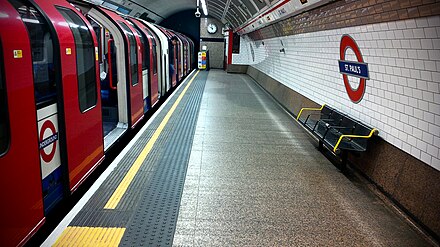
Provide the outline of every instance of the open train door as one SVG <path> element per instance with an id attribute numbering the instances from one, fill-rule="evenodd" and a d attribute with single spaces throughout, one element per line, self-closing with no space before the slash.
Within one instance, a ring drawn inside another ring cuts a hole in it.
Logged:
<path id="1" fill-rule="evenodd" d="M 142 58 L 140 40 L 135 30 L 131 29 L 129 24 L 123 18 L 112 11 L 81 1 L 74 1 L 74 6 L 79 9 L 84 16 L 89 20 L 99 40 L 98 55 L 98 59 L 100 63 L 100 75 L 102 106 L 102 111 L 104 139 L 104 150 L 107 151 L 130 127 L 133 128 L 143 117 Z"/>
<path id="2" fill-rule="evenodd" d="M 97 41 L 92 28 L 81 14 L 67 2 L 60 0 L 35 0 L 36 3 L 50 20 L 56 33 L 55 39 L 59 41 L 54 44 L 59 47 L 60 70 L 56 72 L 61 78 L 61 83 L 58 90 L 59 94 L 57 102 L 59 132 L 64 136 L 65 141 L 60 143 L 65 147 L 60 163 L 67 163 L 68 169 L 69 188 L 72 193 L 101 162 L 104 158 L 101 118 L 101 104 L 99 92 Z"/>
<path id="3" fill-rule="evenodd" d="M 123 64 L 128 61 L 126 68 L 126 76 L 125 80 L 120 80 L 121 84 L 120 86 L 126 86 L 129 94 L 129 105 L 130 125 L 133 129 L 137 123 L 143 118 L 143 92 L 142 69 L 142 64 L 141 43 L 139 34 L 126 20 L 114 12 L 103 8 L 99 8 L 101 12 L 110 18 L 116 26 L 122 32 L 124 40 L 125 54 L 128 54 L 126 61 L 117 61 Z M 119 49 L 123 52 L 124 52 L 124 49 Z"/>

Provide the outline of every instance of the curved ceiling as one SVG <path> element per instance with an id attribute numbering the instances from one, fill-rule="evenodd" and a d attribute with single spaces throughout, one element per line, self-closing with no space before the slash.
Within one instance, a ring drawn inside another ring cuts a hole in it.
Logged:
<path id="1" fill-rule="evenodd" d="M 206 0 L 209 15 L 220 20 L 231 27 L 236 28 L 258 14 L 267 9 L 279 0 Z M 170 16 L 178 12 L 191 9 L 196 10 L 197 0 L 91 0 L 107 6 L 111 4 L 118 6 L 119 5 L 127 9 L 130 15 L 137 16 L 143 15 L 148 18 L 156 22 L 160 22 Z M 200 8 L 200 12 L 202 12 L 201 7 Z"/>

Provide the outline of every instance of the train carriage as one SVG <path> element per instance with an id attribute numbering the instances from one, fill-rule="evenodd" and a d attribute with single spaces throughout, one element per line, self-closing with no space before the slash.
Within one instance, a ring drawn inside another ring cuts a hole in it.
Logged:
<path id="1" fill-rule="evenodd" d="M 81 1 L 47 0 L 1 0 L 0 8 L 0 23 L 0 172 L 7 175 L 1 179 L 2 188 L 8 188 L 0 193 L 6 200 L 1 209 L 2 216 L 0 246 L 22 245 L 44 224 L 45 218 L 58 203 L 76 190 L 104 159 L 111 146 L 138 123 L 144 116 L 172 87 L 169 74 L 169 38 L 153 24 L 131 17 L 123 17 L 113 11 Z M 176 67 L 185 68 L 184 60 L 180 58 Z M 184 40 L 191 41 L 179 34 L 180 44 L 184 47 Z"/>
<path id="2" fill-rule="evenodd" d="M 161 84 L 161 88 L 166 90 L 161 91 L 159 95 L 163 96 L 169 91 L 170 91 L 172 87 L 170 77 L 170 72 L 169 63 L 170 63 L 168 51 L 169 49 L 169 40 L 167 36 L 163 33 L 153 24 L 147 22 L 143 20 L 139 20 L 144 24 L 159 38 L 160 48 L 160 59 L 159 59 L 161 71 L 160 76 Z"/>
<path id="3" fill-rule="evenodd" d="M 136 18 L 126 17 L 127 21 L 134 27 L 141 36 L 143 62 L 142 60 L 143 89 L 144 107 L 144 113 L 146 111 L 157 103 L 159 98 L 159 83 L 157 69 L 158 66 L 157 61 L 156 40 L 142 23 L 135 19 Z"/>

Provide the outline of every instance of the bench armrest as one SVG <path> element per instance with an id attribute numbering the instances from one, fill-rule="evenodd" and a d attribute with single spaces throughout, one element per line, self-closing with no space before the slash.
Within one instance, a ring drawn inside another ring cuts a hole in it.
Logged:
<path id="1" fill-rule="evenodd" d="M 322 108 L 302 108 L 299 113 L 296 119 L 296 120 L 300 120 L 299 119 L 303 111 L 321 111 L 324 107 L 326 104 L 324 104 L 320 107 Z"/>
<path id="2" fill-rule="evenodd" d="M 344 138 L 361 138 L 368 139 L 373 135 L 377 135 L 378 131 L 377 129 L 373 128 L 370 133 L 370 134 L 366 136 L 356 135 L 341 135 L 338 140 L 333 150 L 334 153 L 339 153 L 339 149 L 338 148 L 341 142 Z"/>

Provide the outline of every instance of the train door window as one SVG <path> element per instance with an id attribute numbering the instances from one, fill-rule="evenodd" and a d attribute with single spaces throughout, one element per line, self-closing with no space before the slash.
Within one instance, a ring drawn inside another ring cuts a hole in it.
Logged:
<path id="1" fill-rule="evenodd" d="M 119 23 L 128 37 L 130 45 L 130 66 L 131 74 L 132 86 L 134 86 L 139 83 L 138 82 L 138 72 L 137 53 L 137 49 L 136 40 L 133 33 L 125 23 L 119 22 Z"/>
<path id="2" fill-rule="evenodd" d="M 153 66 L 153 74 L 157 74 L 157 50 L 156 52 L 157 46 L 156 41 L 154 37 L 149 30 L 145 29 L 151 38 L 152 40 L 152 50 Z"/>
<path id="3" fill-rule="evenodd" d="M 97 23 L 94 19 L 87 15 L 86 17 L 93 29 L 95 33 L 97 40 L 98 44 L 99 62 L 100 63 L 102 63 L 102 54 L 103 56 L 102 49 L 102 43 L 103 29 L 101 25 Z"/>
<path id="4" fill-rule="evenodd" d="M 76 13 L 69 9 L 57 7 L 59 11 L 65 19 L 69 26 L 73 34 L 75 41 L 78 83 L 78 90 L 80 110 L 83 112 L 96 105 L 97 101 L 95 59 L 95 52 L 93 38 L 86 24 Z"/>
<path id="5" fill-rule="evenodd" d="M 10 3 L 15 7 L 19 14 L 27 29 L 30 40 L 32 52 L 33 70 L 35 97 L 38 109 L 56 101 L 56 84 L 55 73 L 56 69 L 55 67 L 57 63 L 54 62 L 54 46 L 55 48 L 54 40 L 50 31 L 48 23 L 39 11 L 30 4 L 29 1 L 19 0 L 10 0 Z"/>
<path id="6" fill-rule="evenodd" d="M 136 31 L 140 38 L 141 43 L 143 48 L 142 59 L 142 70 L 144 70 L 148 69 L 149 61 L 149 45 L 148 40 L 145 34 L 135 25 L 131 22 L 128 21 L 131 25 Z"/>
<path id="7" fill-rule="evenodd" d="M 1 42 L 0 45 L 0 156 L 2 156 L 7 150 L 9 146 L 10 139 L 9 128 L 8 114 L 7 101 L 7 97 L 5 85 L 5 81 L 3 56 L 3 52 Z"/>

